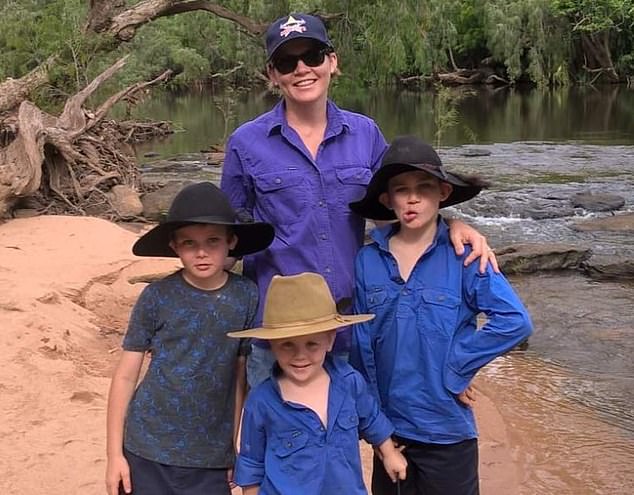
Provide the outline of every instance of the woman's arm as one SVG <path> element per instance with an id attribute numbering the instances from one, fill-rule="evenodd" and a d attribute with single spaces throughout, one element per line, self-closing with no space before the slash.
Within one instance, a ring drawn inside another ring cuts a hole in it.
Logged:
<path id="1" fill-rule="evenodd" d="M 445 219 L 449 227 L 450 240 L 455 250 L 456 254 L 460 256 L 464 253 L 464 245 L 469 243 L 473 249 L 464 262 L 465 267 L 480 257 L 479 268 L 480 273 L 485 273 L 487 264 L 490 262 L 495 272 L 500 272 L 495 254 L 488 244 L 486 237 L 480 234 L 477 230 L 458 219 Z"/>

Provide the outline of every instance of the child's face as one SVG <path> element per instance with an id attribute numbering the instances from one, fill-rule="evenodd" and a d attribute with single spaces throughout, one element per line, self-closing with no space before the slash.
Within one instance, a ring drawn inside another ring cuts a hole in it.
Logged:
<path id="1" fill-rule="evenodd" d="M 325 359 L 326 353 L 332 349 L 335 337 L 335 331 L 328 331 L 310 335 L 285 339 L 278 339 L 270 341 L 271 348 L 279 365 L 283 372 L 285 377 L 298 384 L 305 384 L 309 383 L 323 371 L 323 364 Z"/>
<path id="2" fill-rule="evenodd" d="M 388 189 L 386 193 L 382 193 L 379 199 L 383 205 L 393 210 L 403 229 L 422 229 L 434 223 L 438 214 L 440 202 L 446 199 L 451 194 L 452 186 L 422 171 L 409 171 L 397 175 L 391 178 L 388 183 Z"/>
<path id="3" fill-rule="evenodd" d="M 227 227 L 220 225 L 195 224 L 180 228 L 174 232 L 173 239 L 170 243 L 170 247 L 175 251 L 183 264 L 185 276 L 188 282 L 197 287 L 204 289 L 216 289 L 224 283 L 224 266 L 229 250 L 234 248 L 237 242 L 237 237 L 231 233 Z"/>

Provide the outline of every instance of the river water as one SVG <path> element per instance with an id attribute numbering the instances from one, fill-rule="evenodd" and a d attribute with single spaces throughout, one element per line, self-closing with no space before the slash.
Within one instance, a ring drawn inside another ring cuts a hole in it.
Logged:
<path id="1" fill-rule="evenodd" d="M 576 273 L 545 273 L 511 278 L 533 316 L 535 331 L 525 351 L 517 350 L 489 365 L 481 374 L 480 386 L 494 396 L 509 426 L 511 438 L 523 448 L 513 451 L 523 469 L 521 495 L 634 494 L 634 284 L 627 282 L 596 282 Z M 488 90 L 464 96 L 457 105 L 457 124 L 443 132 L 439 154 L 449 169 L 482 175 L 493 181 L 493 187 L 472 201 L 449 210 L 484 232 L 494 247 L 514 242 L 567 242 L 589 247 L 596 253 L 634 255 L 634 240 L 631 232 L 578 232 L 573 224 L 581 219 L 611 214 L 590 213 L 571 206 L 570 197 L 579 192 L 612 193 L 625 199 L 624 211 L 634 211 L 634 89 L 613 87 L 564 90 L 556 92 Z M 269 108 L 275 100 L 263 92 L 237 95 L 205 93 L 157 96 L 138 109 L 138 115 L 174 121 L 185 130 L 164 141 L 144 144 L 136 149 L 145 174 L 153 174 L 153 159 L 143 157 L 150 151 L 176 165 L 163 178 L 219 178 L 220 169 L 207 165 L 200 151 L 222 142 L 235 126 Z M 415 133 L 434 142 L 436 134 L 433 110 L 437 100 L 432 93 L 366 92 L 336 96 L 339 105 L 369 114 L 378 122 L 388 139 L 400 134 Z"/>

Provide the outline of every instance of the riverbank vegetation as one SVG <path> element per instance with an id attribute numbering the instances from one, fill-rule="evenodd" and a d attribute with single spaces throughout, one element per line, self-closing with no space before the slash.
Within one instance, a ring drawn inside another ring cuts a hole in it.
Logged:
<path id="1" fill-rule="evenodd" d="M 381 86 L 391 84 L 418 84 L 422 82 L 514 84 L 524 82 L 542 86 L 625 81 L 634 75 L 634 0 L 379 0 L 370 2 L 353 0 L 247 0 L 202 1 L 184 0 L 102 1 L 68 0 L 5 0 L 0 8 L 0 80 L 21 77 L 35 69 L 47 67 L 54 55 L 56 63 L 47 70 L 48 82 L 38 96 L 45 102 L 74 93 L 125 53 L 131 55 L 126 68 L 111 84 L 125 85 L 155 76 L 170 68 L 178 73 L 169 85 L 183 88 L 215 81 L 248 87 L 261 81 L 264 64 L 261 35 L 267 23 L 278 16 L 293 11 L 313 11 L 324 16 L 341 58 L 345 76 L 358 86 Z"/>
<path id="2" fill-rule="evenodd" d="M 340 90 L 393 85 L 449 85 L 472 84 L 514 85 L 524 83 L 540 86 L 631 82 L 634 78 L 634 0 L 314 0 L 2 0 L 0 8 L 0 218 L 23 198 L 38 193 L 43 197 L 36 208 L 57 211 L 56 205 L 82 215 L 97 203 L 111 209 L 111 198 L 105 195 L 115 184 L 139 188 L 135 162 L 124 142 L 138 127 L 122 126 L 105 118 L 115 105 L 125 105 L 125 114 L 149 93 L 151 86 L 159 83 L 173 89 L 187 89 L 216 82 L 232 88 L 250 88 L 265 82 L 263 33 L 272 19 L 293 11 L 313 12 L 325 20 L 340 57 L 343 76 L 336 81 Z M 453 125 L 452 102 L 447 101 L 446 111 L 435 115 L 440 129 Z"/>

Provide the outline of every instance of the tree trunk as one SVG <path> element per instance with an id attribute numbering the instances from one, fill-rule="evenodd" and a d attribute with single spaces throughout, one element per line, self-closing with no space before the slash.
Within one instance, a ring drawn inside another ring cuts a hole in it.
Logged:
<path id="1" fill-rule="evenodd" d="M 125 56 L 98 76 L 84 89 L 68 100 L 61 115 L 57 117 L 44 113 L 27 100 L 21 103 L 18 113 L 16 137 L 7 147 L 0 149 L 0 218 L 8 215 L 16 203 L 22 198 L 38 195 L 40 206 L 60 213 L 87 214 L 97 203 L 101 204 L 100 213 L 111 218 L 117 218 L 117 210 L 108 202 L 106 193 L 115 185 L 125 185 L 134 190 L 139 186 L 136 162 L 124 143 L 122 134 L 116 123 L 103 121 L 106 114 L 120 100 L 168 78 L 172 72 L 168 70 L 152 81 L 133 85 L 108 98 L 100 107 L 93 111 L 83 108 L 85 101 L 97 90 L 99 86 L 125 65 Z"/>
<path id="2" fill-rule="evenodd" d="M 609 46 L 609 31 L 602 31 L 595 33 L 581 33 L 581 41 L 583 50 L 586 60 L 584 67 L 588 72 L 593 72 L 599 75 L 604 74 L 611 82 L 619 82 L 619 77 L 614 67 Z"/>
<path id="3" fill-rule="evenodd" d="M 9 78 L 0 84 L 0 113 L 10 110 L 16 107 L 23 101 L 33 92 L 48 82 L 49 78 L 49 71 L 56 60 L 56 56 L 51 56 L 46 61 L 24 76 L 18 79 L 13 79 Z"/>
<path id="4" fill-rule="evenodd" d="M 213 2 L 204 0 L 144 0 L 126 9 L 126 0 L 90 0 L 90 8 L 84 28 L 86 33 L 96 33 L 110 35 L 115 42 L 127 42 L 134 38 L 138 28 L 147 23 L 161 17 L 199 10 L 207 11 L 214 15 L 233 22 L 239 26 L 252 36 L 259 36 L 265 31 L 267 24 L 258 22 L 236 13 Z M 9 79 L 0 84 L 0 113 L 16 108 L 23 101 L 35 90 L 48 82 L 49 71 L 55 62 L 57 57 L 53 55 L 30 73 L 17 80 Z M 108 49 L 112 49 L 112 44 L 108 44 Z"/>
<path id="5" fill-rule="evenodd" d="M 115 15 L 112 15 L 119 10 L 113 5 L 120 0 L 111 0 L 103 2 L 92 2 L 102 4 L 111 4 L 111 8 L 106 8 L 102 5 L 95 12 L 94 22 L 89 22 L 90 26 L 98 27 L 97 32 L 110 34 L 119 41 L 130 41 L 135 35 L 138 28 L 151 21 L 161 17 L 199 10 L 207 11 L 217 16 L 231 21 L 237 24 L 253 36 L 260 36 L 268 26 L 236 13 L 211 1 L 201 0 L 145 0 Z M 103 16 L 104 11 L 112 16 L 109 23 L 107 18 Z M 89 18 L 93 19 L 92 10 Z"/>

